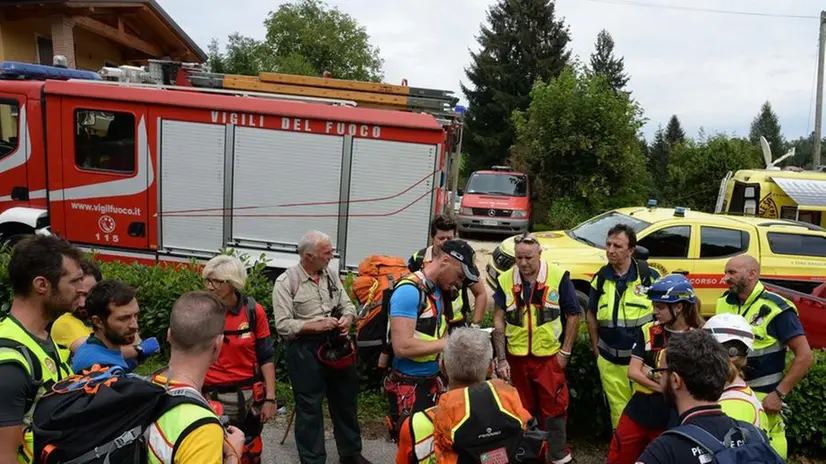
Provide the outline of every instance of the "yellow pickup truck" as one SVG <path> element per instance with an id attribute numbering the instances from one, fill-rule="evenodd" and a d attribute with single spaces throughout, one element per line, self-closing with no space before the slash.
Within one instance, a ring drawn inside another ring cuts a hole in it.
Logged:
<path id="1" fill-rule="evenodd" d="M 636 232 L 641 253 L 648 255 L 649 265 L 663 274 L 686 271 L 702 302 L 702 315 L 714 314 L 716 300 L 727 288 L 722 279 L 726 262 L 733 256 L 747 253 L 757 258 L 761 263 L 763 281 L 776 283 L 806 293 L 826 280 L 826 229 L 810 224 L 788 220 L 730 216 L 692 211 L 682 208 L 660 208 L 651 206 L 622 208 L 603 213 L 569 230 L 545 232 L 535 234 L 544 248 L 543 258 L 568 269 L 581 303 L 585 308 L 591 278 L 607 261 L 604 248 L 607 231 L 618 223 L 629 224 Z M 514 244 L 511 236 L 502 242 L 493 252 L 486 267 L 486 278 L 488 285 L 495 289 L 498 275 L 514 264 Z"/>

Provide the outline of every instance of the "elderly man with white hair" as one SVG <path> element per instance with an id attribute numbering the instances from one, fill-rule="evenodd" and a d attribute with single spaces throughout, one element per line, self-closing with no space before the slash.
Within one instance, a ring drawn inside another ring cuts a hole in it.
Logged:
<path id="1" fill-rule="evenodd" d="M 301 462 L 305 464 L 325 464 L 327 460 L 325 447 L 322 402 L 326 395 L 328 401 L 340 463 L 370 464 L 361 454 L 362 444 L 360 428 L 357 417 L 358 378 L 354 361 L 355 353 L 346 336 L 355 320 L 356 312 L 337 274 L 327 269 L 334 254 L 331 239 L 320 231 L 310 231 L 301 238 L 298 244 L 300 263 L 290 268 L 276 279 L 273 291 L 274 318 L 276 330 L 285 343 L 285 350 L 288 372 L 293 389 L 296 410 L 295 437 Z"/>

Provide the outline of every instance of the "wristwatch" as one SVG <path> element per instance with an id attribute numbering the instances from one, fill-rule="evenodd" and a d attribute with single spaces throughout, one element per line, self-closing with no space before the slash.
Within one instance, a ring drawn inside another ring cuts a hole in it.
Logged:
<path id="1" fill-rule="evenodd" d="M 271 403 L 275 404 L 276 403 L 276 399 L 272 398 L 265 398 L 264 402 L 267 403 Z"/>
<path id="2" fill-rule="evenodd" d="M 786 393 L 782 393 L 779 389 L 775 388 L 774 391 L 778 396 L 781 400 L 785 400 L 787 395 Z"/>

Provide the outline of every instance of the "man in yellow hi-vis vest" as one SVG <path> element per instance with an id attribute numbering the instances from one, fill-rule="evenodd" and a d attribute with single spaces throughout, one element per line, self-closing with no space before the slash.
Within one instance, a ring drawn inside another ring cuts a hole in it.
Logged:
<path id="1" fill-rule="evenodd" d="M 171 346 L 171 355 L 167 370 L 153 377 L 154 382 L 171 390 L 188 389 L 197 394 L 201 394 L 206 373 L 210 366 L 219 356 L 224 340 L 223 332 L 226 316 L 225 306 L 220 300 L 209 292 L 195 291 L 182 295 L 175 303 L 171 311 L 168 333 L 168 340 Z M 225 432 L 214 412 L 196 404 L 185 403 L 166 410 L 148 430 L 149 464 L 193 464 L 210 463 L 239 464 L 245 438 L 244 432 L 234 426 L 229 426 Z"/>
<path id="2" fill-rule="evenodd" d="M 0 463 L 32 463 L 33 439 L 30 426 L 35 404 L 49 386 L 72 373 L 67 360 L 68 350 L 58 350 L 47 331 L 47 325 L 63 313 L 71 311 L 79 296 L 79 288 L 83 275 L 80 265 L 82 253 L 63 239 L 52 236 L 32 236 L 20 242 L 13 251 L 8 270 L 14 296 L 8 317 L 0 322 L 0 390 L 0 453 Z"/>
<path id="3" fill-rule="evenodd" d="M 493 295 L 497 308 L 494 319 L 493 341 L 497 352 L 498 375 L 513 382 L 526 409 L 537 418 L 541 427 L 549 433 L 548 446 L 549 463 L 561 464 L 570 462 L 572 457 L 566 444 L 566 418 L 569 399 L 565 371 L 577 333 L 581 310 L 576 297 L 576 291 L 567 271 L 541 258 L 542 247 L 534 237 L 526 233 L 515 238 L 516 266 L 498 276 L 499 287 Z"/>
<path id="4" fill-rule="evenodd" d="M 812 363 L 813 356 L 794 304 L 777 294 L 766 290 L 760 280 L 760 265 L 756 259 L 748 255 L 739 255 L 727 263 L 723 280 L 730 288 L 717 301 L 716 314 L 737 314 L 743 316 L 752 327 L 755 337 L 753 349 L 748 355 L 744 380 L 762 402 L 768 421 L 766 429 L 772 446 L 784 460 L 787 456 L 787 444 L 783 419 L 781 414 L 784 398 L 805 375 Z M 788 372 L 784 375 L 787 346 L 795 354 Z"/>
<path id="5" fill-rule="evenodd" d="M 616 429 L 623 411 L 633 395 L 633 388 L 628 376 L 628 368 L 637 332 L 643 325 L 653 320 L 653 309 L 651 301 L 647 299 L 645 289 L 660 276 L 643 261 L 638 261 L 633 258 L 637 243 L 636 233 L 633 228 L 625 224 L 617 224 L 608 231 L 606 242 L 606 254 L 609 264 L 601 268 L 592 279 L 586 318 L 594 354 L 600 374 L 601 383 L 609 405 L 612 427 Z"/>

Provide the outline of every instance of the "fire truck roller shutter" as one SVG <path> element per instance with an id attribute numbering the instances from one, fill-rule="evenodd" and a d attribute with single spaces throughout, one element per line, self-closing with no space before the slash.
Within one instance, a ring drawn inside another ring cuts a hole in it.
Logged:
<path id="1" fill-rule="evenodd" d="M 225 126 L 208 124 L 164 120 L 162 124 L 160 198 L 162 248 L 167 249 L 179 249 L 215 253 L 223 246 L 223 225 L 222 210 L 224 202 Z"/>
<path id="2" fill-rule="evenodd" d="M 347 232 L 346 265 L 356 267 L 366 257 L 373 254 L 383 254 L 393 256 L 408 256 L 414 250 L 422 248 L 428 241 L 429 227 L 439 181 L 440 172 L 436 172 L 439 150 L 437 145 L 420 144 L 366 139 L 354 139 L 353 144 L 348 227 Z M 379 201 L 351 203 L 354 199 L 383 198 Z"/>
<path id="3" fill-rule="evenodd" d="M 334 248 L 339 248 L 337 241 L 339 207 L 344 137 L 319 134 L 300 133 L 257 128 L 237 127 L 235 132 L 234 151 L 234 177 L 232 238 L 242 241 L 263 242 L 294 249 L 300 237 L 310 230 L 321 230 L 330 236 Z"/>

